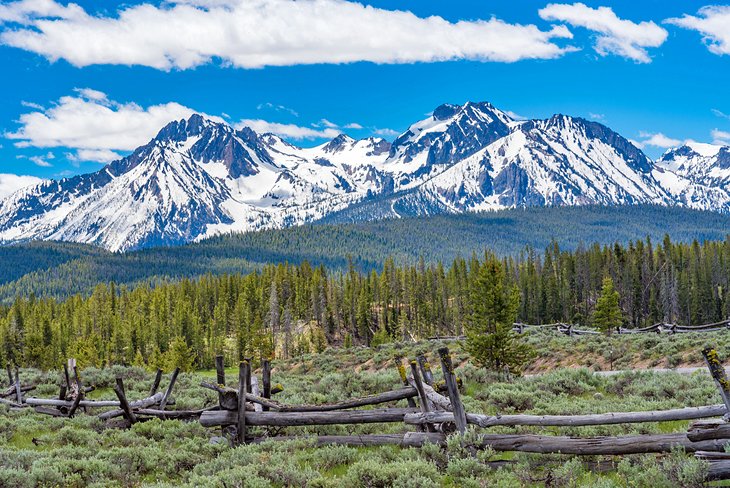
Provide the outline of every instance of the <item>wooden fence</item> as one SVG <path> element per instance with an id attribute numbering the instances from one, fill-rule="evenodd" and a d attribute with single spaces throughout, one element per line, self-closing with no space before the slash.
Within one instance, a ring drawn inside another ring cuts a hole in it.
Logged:
<path id="1" fill-rule="evenodd" d="M 205 427 L 222 428 L 234 445 L 267 440 L 288 440 L 294 437 L 276 435 L 284 427 L 377 423 L 398 423 L 411 430 L 403 434 L 323 435 L 316 438 L 317 444 L 340 444 L 354 446 L 396 445 L 406 447 L 418 447 L 426 443 L 445 444 L 449 434 L 463 435 L 470 426 L 480 429 L 502 426 L 570 427 L 709 419 L 691 424 L 688 432 L 623 436 L 581 437 L 529 434 L 482 434 L 470 436 L 471 448 L 477 449 L 489 447 L 497 451 L 514 451 L 579 455 L 619 455 L 666 452 L 679 447 L 711 463 L 710 478 L 715 479 L 730 477 L 730 456 L 724 454 L 725 447 L 730 441 L 730 425 L 727 421 L 730 410 L 730 382 L 715 350 L 707 347 L 702 353 L 722 399 L 723 404 L 658 411 L 621 412 L 575 415 L 488 415 L 466 412 L 461 399 L 459 384 L 448 347 L 437 350 L 443 382 L 438 382 L 427 358 L 422 355 L 404 363 L 403 357 L 394 360 L 403 385 L 390 391 L 328 404 L 288 404 L 273 400 L 272 396 L 284 388 L 279 385 L 272 385 L 270 362 L 262 360 L 261 383 L 252 370 L 250 359 L 239 363 L 236 387 L 226 385 L 223 356 L 216 357 L 216 383 L 202 382 L 201 387 L 217 392 L 217 405 L 195 410 L 165 410 L 173 401 L 171 396 L 178 374 L 175 369 L 164 393 L 158 391 L 163 375 L 159 369 L 147 398 L 131 401 L 127 399 L 122 379 L 118 377 L 114 389 L 117 400 L 88 400 L 78 369 L 72 361 L 66 366 L 58 398 L 46 399 L 23 396 L 34 386 L 22 385 L 18 373 L 9 370 L 10 385 L 0 393 L 2 401 L 14 408 L 33 407 L 40 413 L 70 417 L 81 409 L 108 408 L 98 416 L 105 421 L 116 421 L 118 426 L 127 426 L 150 418 L 195 420 Z M 406 402 L 405 406 L 395 406 L 398 402 Z"/>

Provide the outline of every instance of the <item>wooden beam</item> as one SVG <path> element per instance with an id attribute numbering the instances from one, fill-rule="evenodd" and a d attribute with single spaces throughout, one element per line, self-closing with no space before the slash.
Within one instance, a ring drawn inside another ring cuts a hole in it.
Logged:
<path id="1" fill-rule="evenodd" d="M 215 357 L 216 379 L 217 384 L 221 386 L 225 386 L 225 377 L 224 358 L 221 354 Z M 223 401 L 223 394 L 219 392 L 219 405 L 223 406 L 222 405 Z"/>
<path id="2" fill-rule="evenodd" d="M 446 382 L 449 397 L 453 412 L 453 416 L 459 433 L 464 434 L 467 428 L 467 423 L 465 410 L 461 401 L 451 358 L 448 348 L 444 347 L 438 350 L 439 355 L 441 360 L 443 375 Z"/>
<path id="3" fill-rule="evenodd" d="M 248 390 L 248 379 L 250 374 L 248 361 L 244 360 L 239 365 L 238 407 L 237 412 L 233 412 L 235 416 L 234 420 L 237 427 L 237 444 L 240 445 L 245 444 L 246 440 L 246 394 Z M 201 414 L 201 424 L 203 424 L 203 417 Z M 223 412 L 229 413 L 226 411 L 220 411 Z"/>
<path id="4" fill-rule="evenodd" d="M 422 413 L 426 414 L 431 411 L 430 402 L 427 397 L 421 379 L 416 361 L 411 361 L 410 364 L 414 384 L 419 396 L 419 401 Z M 426 430 L 430 432 L 435 432 L 436 430 L 432 423 L 428 423 L 426 426 Z"/>
<path id="5" fill-rule="evenodd" d="M 688 452 L 703 451 L 714 451 L 723 452 L 727 439 L 712 440 L 696 442 L 689 441 L 684 433 L 666 434 L 609 437 L 575 438 L 561 436 L 521 435 L 509 435 L 497 434 L 480 436 L 478 447 L 483 448 L 489 446 L 496 451 L 516 451 L 548 454 L 555 453 L 577 455 L 620 455 L 669 452 L 673 449 L 680 448 Z M 326 435 L 315 437 L 318 445 L 338 444 L 356 447 L 365 446 L 395 445 L 403 447 L 421 447 L 426 443 L 445 445 L 447 436 L 439 433 L 411 432 L 404 434 L 356 435 L 330 436 Z M 294 437 L 273 437 L 266 440 L 289 440 Z"/>
<path id="6" fill-rule="evenodd" d="M 424 383 L 430 386 L 433 386 L 434 382 L 433 374 L 429 363 L 424 354 L 421 354 L 416 357 L 420 369 L 422 378 Z"/>
<path id="7" fill-rule="evenodd" d="M 719 391 L 728 412 L 730 412 L 730 382 L 729 382 L 724 368 L 715 349 L 711 347 L 707 347 L 702 350 L 702 353 L 711 375 Z M 726 420 L 728 418 L 726 413 Z"/>
<path id="8" fill-rule="evenodd" d="M 662 411 L 647 411 L 576 415 L 511 415 L 491 416 L 479 414 L 466 414 L 467 423 L 485 428 L 496 426 L 590 426 L 669 421 L 688 420 L 716 417 L 724 414 L 726 410 L 724 405 L 716 405 L 714 406 L 692 407 Z M 453 412 L 431 412 L 427 414 L 418 413 L 407 415 L 403 421 L 408 424 L 419 424 L 455 422 Z"/>
<path id="9" fill-rule="evenodd" d="M 271 397 L 271 365 L 269 359 L 262 359 L 262 381 L 263 393 L 262 391 L 263 398 L 270 399 Z M 268 411 L 270 407 L 266 406 L 262 406 L 264 411 Z"/>
<path id="10" fill-rule="evenodd" d="M 416 409 L 390 408 L 386 409 L 359 410 L 324 412 L 252 412 L 241 410 L 234 412 L 222 410 L 205 412 L 201 415 L 200 424 L 206 427 L 225 425 L 235 425 L 239 422 L 240 412 L 244 413 L 243 425 L 264 426 L 301 426 L 324 425 L 403 422 L 406 414 L 416 412 Z"/>
<path id="11" fill-rule="evenodd" d="M 158 368 L 156 372 L 155 378 L 149 394 L 150 397 L 156 394 L 159 388 L 163 372 L 162 373 L 162 369 Z"/>
<path id="12" fill-rule="evenodd" d="M 409 383 L 404 365 L 403 364 L 403 359 L 401 355 L 396 355 L 394 359 L 395 360 L 397 369 L 402 382 L 403 386 L 409 386 Z M 412 397 L 407 399 L 409 408 L 416 408 L 416 404 Z"/>
<path id="13" fill-rule="evenodd" d="M 18 367 L 16 365 L 15 372 L 15 388 L 17 403 L 22 405 L 23 401 L 23 397 L 22 393 Z"/>
<path id="14" fill-rule="evenodd" d="M 114 385 L 114 390 L 119 400 L 121 408 L 124 413 L 124 417 L 129 420 L 130 424 L 134 424 L 137 420 L 137 419 L 128 402 L 125 394 L 123 381 L 121 377 L 117 377 L 115 387 Z"/>
<path id="15" fill-rule="evenodd" d="M 78 370 L 75 364 L 75 360 L 73 360 L 73 369 L 75 378 L 76 388 L 76 395 L 68 413 L 68 417 L 73 417 L 84 395 L 84 389 L 79 375 Z M 72 359 L 69 359 L 69 363 L 71 364 Z"/>
<path id="16" fill-rule="evenodd" d="M 166 391 L 163 397 L 160 402 L 159 407 L 160 410 L 165 410 L 166 405 L 169 400 L 180 370 L 180 368 L 175 368 L 172 374 L 170 382 Z"/>

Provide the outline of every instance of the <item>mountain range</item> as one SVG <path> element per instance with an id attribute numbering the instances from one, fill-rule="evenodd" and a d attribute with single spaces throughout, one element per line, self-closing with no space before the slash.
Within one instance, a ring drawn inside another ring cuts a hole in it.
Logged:
<path id="1" fill-rule="evenodd" d="M 627 139 L 600 123 L 561 114 L 542 120 L 516 120 L 487 102 L 461 105 L 445 104 L 437 107 L 429 117 L 414 124 L 392 142 L 373 137 L 355 140 L 344 134 L 314 148 L 301 148 L 273 134 L 259 134 L 246 127 L 238 129 L 197 115 L 167 124 L 151 141 L 97 172 L 59 180 L 49 180 L 24 188 L 0 201 L 0 244 L 38 240 L 56 240 L 96 244 L 114 252 L 191 242 L 224 233 L 288 227 L 311 222 L 356 222 L 376 219 L 522 207 L 650 204 L 730 213 L 730 147 L 692 143 L 670 150 L 654 162 Z"/>

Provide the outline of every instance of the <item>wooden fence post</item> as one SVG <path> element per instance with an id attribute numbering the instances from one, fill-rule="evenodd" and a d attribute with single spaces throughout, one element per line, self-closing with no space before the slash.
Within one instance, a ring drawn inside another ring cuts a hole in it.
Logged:
<path id="1" fill-rule="evenodd" d="M 430 412 L 429 402 L 425 392 L 421 378 L 418 369 L 417 361 L 411 361 L 410 364 L 415 387 L 418 393 L 421 407 L 421 411 L 425 414 Z M 436 431 L 433 424 L 426 424 L 426 429 L 430 432 L 434 432 Z"/>
<path id="2" fill-rule="evenodd" d="M 248 380 L 250 373 L 249 362 L 245 360 L 239 363 L 239 377 L 238 398 L 237 421 L 237 444 L 240 445 L 245 444 L 246 440 L 246 424 L 245 420 L 246 408 L 246 394 L 249 387 L 248 384 Z"/>
<path id="3" fill-rule="evenodd" d="M 730 419 L 730 386 L 725 369 L 720 361 L 716 350 L 711 347 L 707 347 L 702 350 L 703 356 L 710 372 L 719 390 L 727 411 L 723 417 L 726 420 Z"/>
<path id="4" fill-rule="evenodd" d="M 434 382 L 433 375 L 430 365 L 426 358 L 423 354 L 417 355 L 417 361 L 421 371 L 421 375 L 424 381 L 427 385 L 432 386 Z"/>
<path id="5" fill-rule="evenodd" d="M 8 378 L 8 382 L 9 380 L 8 386 L 11 387 L 15 384 L 14 383 L 13 375 L 10 363 L 9 361 L 6 365 L 6 367 Z"/>
<path id="6" fill-rule="evenodd" d="M 79 376 L 78 370 L 75 364 L 75 360 L 71 363 L 72 359 L 69 359 L 69 364 L 72 364 L 75 378 L 76 388 L 76 395 L 74 399 L 73 403 L 68 413 L 68 417 L 73 417 L 84 395 L 84 389 Z"/>
<path id="7" fill-rule="evenodd" d="M 394 359 L 395 359 L 396 365 L 401 381 L 404 386 L 410 386 L 408 381 L 406 372 L 405 368 L 403 364 L 403 359 L 401 355 L 396 355 Z M 409 408 L 416 408 L 416 403 L 412 398 L 408 398 L 407 400 Z"/>
<path id="8" fill-rule="evenodd" d="M 225 385 L 225 379 L 224 358 L 222 355 L 218 355 L 215 357 L 216 377 L 216 381 L 219 386 L 224 387 Z M 223 393 L 219 393 L 219 405 L 221 405 L 223 401 Z"/>
<path id="9" fill-rule="evenodd" d="M 267 399 L 271 399 L 271 365 L 269 359 L 262 359 L 262 375 L 263 397 Z M 263 410 L 265 411 L 269 411 L 269 407 L 264 405 Z"/>
<path id="10" fill-rule="evenodd" d="M 115 386 L 113 388 L 117 396 L 120 403 L 121 408 L 124 413 L 125 418 L 129 420 L 130 424 L 134 424 L 137 420 L 137 419 L 128 402 L 125 393 L 124 389 L 123 380 L 121 377 L 117 377 Z"/>
<path id="11" fill-rule="evenodd" d="M 441 361 L 443 373 L 448 392 L 449 397 L 453 411 L 457 429 L 462 434 L 466 433 L 467 425 L 466 414 L 459 393 L 451 357 L 448 348 L 444 347 L 438 350 Z"/>
<path id="12" fill-rule="evenodd" d="M 179 366 L 173 371 L 170 382 L 166 391 L 160 403 L 159 408 L 160 410 L 164 410 L 169 399 L 176 381 L 180 370 Z"/>
<path id="13" fill-rule="evenodd" d="M 23 403 L 21 386 L 19 375 L 19 370 L 16 364 L 15 373 L 15 387 L 17 400 L 18 404 L 22 404 Z"/>
<path id="14" fill-rule="evenodd" d="M 159 368 L 158 367 L 156 374 L 153 384 L 151 388 L 149 396 L 153 396 L 156 394 L 160 384 L 162 376 L 163 371 Z"/>

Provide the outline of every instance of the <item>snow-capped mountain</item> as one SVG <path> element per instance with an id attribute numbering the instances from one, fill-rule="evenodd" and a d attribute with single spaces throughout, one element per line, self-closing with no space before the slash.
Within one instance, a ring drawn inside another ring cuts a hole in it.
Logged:
<path id="1" fill-rule="evenodd" d="M 155 245 L 184 243 L 225 232 L 277 228 L 322 220 L 343 221 L 522 206 L 605 204 L 641 204 L 678 205 L 723 212 L 730 211 L 730 147 L 691 144 L 669 151 L 655 164 L 625 138 L 598 123 L 559 114 L 544 120 L 517 121 L 487 102 L 461 105 L 444 104 L 429 117 L 412 125 L 391 143 L 381 138 L 353 139 L 345 134 L 314 148 L 300 148 L 273 134 L 258 134 L 248 128 L 236 129 L 198 115 L 168 124 L 148 143 L 97 172 L 57 181 L 47 181 L 21 190 L 0 201 L 0 242 L 8 243 L 39 239 L 52 239 L 92 243 L 119 251 Z"/>

